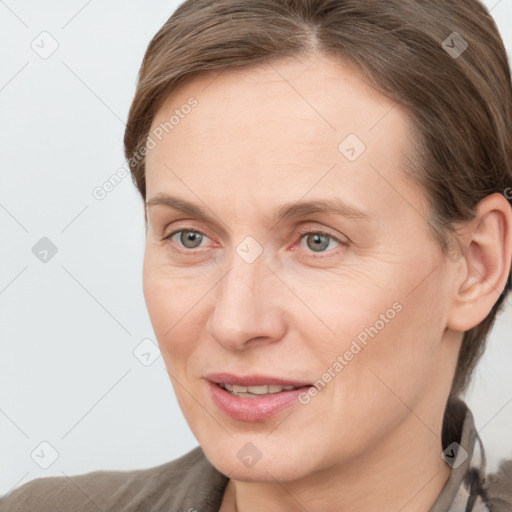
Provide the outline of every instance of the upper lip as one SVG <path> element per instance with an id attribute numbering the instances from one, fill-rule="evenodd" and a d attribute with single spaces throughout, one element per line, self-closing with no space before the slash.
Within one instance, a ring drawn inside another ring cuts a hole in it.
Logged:
<path id="1" fill-rule="evenodd" d="M 312 385 L 309 382 L 287 379 L 264 375 L 256 375 L 258 374 L 238 376 L 228 373 L 213 373 L 206 375 L 207 379 L 217 384 L 222 383 L 232 384 L 242 386 L 256 386 L 273 384 L 275 385 L 299 387 Z"/>

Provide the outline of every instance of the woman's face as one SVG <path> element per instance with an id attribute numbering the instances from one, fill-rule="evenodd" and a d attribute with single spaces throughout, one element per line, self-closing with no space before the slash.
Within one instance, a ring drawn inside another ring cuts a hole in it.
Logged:
<path id="1" fill-rule="evenodd" d="M 292 480 L 374 456 L 381 448 L 410 451 L 413 445 L 401 446 L 405 430 L 412 439 L 436 438 L 455 365 L 459 340 L 445 331 L 453 285 L 450 271 L 427 227 L 428 208 L 425 193 L 404 175 L 412 137 L 407 116 L 400 106 L 374 91 L 346 65 L 324 55 L 197 77 L 179 88 L 155 116 L 146 167 L 148 232 L 144 264 L 144 292 L 151 320 L 178 400 L 189 425 L 210 461 L 221 471 L 238 480 Z M 217 384 L 249 386 L 250 395 L 235 395 Z"/>

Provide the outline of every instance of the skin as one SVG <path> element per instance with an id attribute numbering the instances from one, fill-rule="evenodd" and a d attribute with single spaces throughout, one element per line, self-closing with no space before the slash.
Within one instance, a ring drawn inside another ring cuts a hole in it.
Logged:
<path id="1" fill-rule="evenodd" d="M 247 512 L 274 510 L 343 511 L 428 511 L 449 477 L 449 468 L 441 458 L 441 425 L 463 332 L 482 321 L 504 286 L 510 258 L 511 214 L 507 201 L 497 193 L 483 201 L 474 222 L 460 229 L 460 239 L 469 249 L 461 258 L 446 258 L 429 231 L 427 198 L 423 190 L 405 174 L 405 158 L 413 136 L 407 112 L 364 82 L 350 66 L 325 55 L 312 55 L 239 70 L 228 70 L 191 79 L 174 92 L 155 115 L 153 130 L 193 95 L 199 104 L 147 154 L 147 202 L 165 193 L 203 208 L 213 218 L 209 221 L 160 205 L 147 207 L 147 231 L 143 278 L 146 303 L 158 342 L 184 416 L 211 464 L 230 477 L 221 510 Z M 264 422 L 247 422 L 226 417 L 212 401 L 205 376 L 212 372 L 264 374 L 314 383 L 349 349 L 353 339 L 397 302 L 403 309 L 306 405 L 297 403 Z M 273 222 L 274 211 L 284 203 L 337 198 L 367 214 L 368 220 L 322 212 Z M 337 148 L 351 132 L 364 142 L 366 150 L 352 163 Z M 251 264 L 240 257 L 235 248 L 250 235 L 264 250 Z M 236 454 L 249 441 L 263 454 L 255 465 L 246 468 Z M 185 247 L 179 233 L 163 241 L 165 236 L 182 229 L 205 233 L 198 248 Z M 318 252 L 310 247 L 316 229 L 335 237 Z"/>

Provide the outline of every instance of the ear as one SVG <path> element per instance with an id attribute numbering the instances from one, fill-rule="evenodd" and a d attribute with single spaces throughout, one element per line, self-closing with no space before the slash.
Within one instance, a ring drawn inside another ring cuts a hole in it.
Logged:
<path id="1" fill-rule="evenodd" d="M 462 237 L 463 243 L 466 248 L 460 260 L 455 263 L 460 266 L 460 272 L 454 282 L 454 295 L 447 323 L 447 327 L 456 331 L 465 332 L 476 326 L 484 320 L 496 302 L 505 287 L 510 271 L 512 256 L 512 209 L 506 198 L 498 192 L 486 197 L 478 204 L 475 218 L 467 224 Z"/>

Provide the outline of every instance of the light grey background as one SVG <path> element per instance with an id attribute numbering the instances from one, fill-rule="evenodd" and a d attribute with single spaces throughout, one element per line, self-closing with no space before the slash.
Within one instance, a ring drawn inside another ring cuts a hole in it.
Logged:
<path id="1" fill-rule="evenodd" d="M 125 121 L 135 87 L 136 76 L 147 43 L 178 5 L 176 1 L 132 1 L 112 0 L 108 2 L 75 0 L 47 2 L 6 0 L 0 2 L 0 39 L 3 50 L 0 72 L 2 179 L 0 190 L 0 216 L 2 235 L 2 263 L 0 267 L 1 348 L 0 367 L 0 494 L 40 476 L 77 474 L 99 469 L 133 469 L 153 466 L 174 459 L 197 445 L 178 407 L 161 356 L 147 367 L 132 353 L 146 354 L 153 345 L 138 345 L 145 339 L 155 340 L 143 298 L 141 272 L 144 238 L 142 203 L 128 176 L 101 201 L 91 194 L 123 166 L 122 140 Z M 493 469 L 500 458 L 512 458 L 511 428 L 512 422 L 512 311 L 511 305 L 497 321 L 467 401 L 473 411 Z M 485 2 L 495 18 L 509 51 L 512 56 L 512 0 Z M 31 250 L 42 237 L 48 237 L 59 251 L 44 263 Z M 140 359 L 152 361 L 158 352 L 154 349 Z M 58 49 L 50 56 L 45 55 L 58 43 Z"/>

